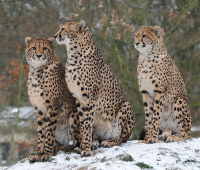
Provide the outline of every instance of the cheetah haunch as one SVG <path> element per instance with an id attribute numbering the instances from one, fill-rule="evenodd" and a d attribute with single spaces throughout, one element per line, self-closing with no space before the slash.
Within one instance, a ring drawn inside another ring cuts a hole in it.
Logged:
<path id="1" fill-rule="evenodd" d="M 159 129 L 163 132 L 162 135 L 163 139 L 167 142 L 175 142 L 190 139 L 191 120 L 190 109 L 189 110 L 187 95 L 183 80 L 180 73 L 178 69 L 175 65 L 168 53 L 163 40 L 164 31 L 158 26 L 142 26 L 135 34 L 135 47 L 140 53 L 137 70 L 138 76 L 139 87 L 142 94 L 144 104 L 145 114 L 145 126 L 146 134 L 144 140 L 140 142 L 149 143 L 158 143 L 158 137 Z"/>
<path id="2" fill-rule="evenodd" d="M 92 140 L 91 133 L 95 131 L 97 140 L 101 141 L 101 146 L 106 147 L 111 147 L 127 141 L 132 133 L 134 125 L 134 119 L 130 103 L 126 102 L 123 94 L 117 79 L 103 58 L 100 51 L 96 45 L 89 30 L 84 21 L 73 21 L 65 23 L 60 26 L 60 30 L 55 35 L 58 44 L 65 44 L 67 49 L 67 54 L 68 56 L 66 66 L 66 73 L 65 77 L 69 89 L 77 100 L 76 101 L 81 123 L 80 131 L 83 138 L 82 139 L 80 147 L 75 149 L 83 156 L 87 156 L 91 154 L 90 148 Z"/>
<path id="3" fill-rule="evenodd" d="M 65 80 L 65 69 L 58 58 L 54 56 L 54 51 L 53 47 L 55 40 L 52 38 L 47 39 L 43 38 L 35 38 L 27 37 L 25 40 L 26 44 L 26 48 L 25 52 L 27 61 L 29 65 L 29 72 L 27 86 L 28 84 L 28 93 L 31 104 L 34 106 L 37 112 L 38 133 L 37 142 L 37 150 L 36 155 L 30 157 L 30 163 L 41 161 L 46 161 L 51 155 L 52 157 L 55 137 L 63 151 L 69 149 L 64 146 L 74 147 L 76 143 L 78 135 L 79 122 L 79 118 L 76 106 L 75 100 L 67 87 Z"/>

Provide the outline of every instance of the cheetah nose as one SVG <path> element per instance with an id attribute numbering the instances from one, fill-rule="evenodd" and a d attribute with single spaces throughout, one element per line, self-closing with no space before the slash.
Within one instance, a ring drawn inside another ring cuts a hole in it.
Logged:
<path id="1" fill-rule="evenodd" d="M 57 35 L 55 35 L 55 40 L 57 37 Z"/>
<path id="2" fill-rule="evenodd" d="M 39 58 L 43 55 L 35 55 Z"/>
<path id="3" fill-rule="evenodd" d="M 139 45 L 139 42 L 136 42 L 135 45 Z"/>

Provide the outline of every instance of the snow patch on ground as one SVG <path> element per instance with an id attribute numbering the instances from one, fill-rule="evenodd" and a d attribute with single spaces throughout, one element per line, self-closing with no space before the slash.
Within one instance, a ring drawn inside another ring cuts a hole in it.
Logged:
<path id="1" fill-rule="evenodd" d="M 30 107 L 22 107 L 18 108 L 14 107 L 9 107 L 5 108 L 1 114 L 4 119 L 10 119 L 14 118 L 13 119 L 15 118 L 17 113 L 19 112 L 19 118 L 22 119 L 28 119 L 33 116 L 33 114 L 35 115 L 35 109 L 33 107 L 29 106 Z M 35 118 L 37 116 L 33 117 Z"/>
<path id="2" fill-rule="evenodd" d="M 166 143 L 162 142 L 154 144 L 139 144 L 138 141 L 129 141 L 119 146 L 114 147 L 110 148 L 100 148 L 96 150 L 92 151 L 92 155 L 89 157 L 85 157 L 81 158 L 80 154 L 72 153 L 68 153 L 60 152 L 55 156 L 50 159 L 50 162 L 42 162 L 31 164 L 29 163 L 28 158 L 20 161 L 14 165 L 3 169 L 10 170 L 41 170 L 45 169 L 52 170 L 70 169 L 77 170 L 98 170 L 102 169 L 108 170 L 112 169 L 117 170 L 134 170 L 148 168 L 157 170 L 174 169 L 181 169 L 200 170 L 200 138 L 194 138 L 183 142 Z"/>
<path id="3" fill-rule="evenodd" d="M 191 127 L 191 131 L 193 132 L 197 132 L 200 131 L 200 126 L 198 127 Z"/>

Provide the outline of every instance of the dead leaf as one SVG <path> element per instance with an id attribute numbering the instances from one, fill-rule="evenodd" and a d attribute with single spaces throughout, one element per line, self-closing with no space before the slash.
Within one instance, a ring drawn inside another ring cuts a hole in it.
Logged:
<path id="1" fill-rule="evenodd" d="M 82 6 L 83 5 L 83 1 L 81 0 L 79 0 L 78 5 L 78 6 Z"/>
<path id="2" fill-rule="evenodd" d="M 71 20 L 74 20 L 76 16 L 77 18 L 79 16 L 79 14 L 73 13 L 72 13 L 71 18 Z"/>
<path id="3" fill-rule="evenodd" d="M 98 7 L 100 8 L 103 8 L 103 5 L 101 1 Z"/>
<path id="4" fill-rule="evenodd" d="M 108 36 L 107 31 L 104 33 L 104 40 L 106 40 Z"/>
<path id="5" fill-rule="evenodd" d="M 22 49 L 22 46 L 19 45 L 17 50 L 17 54 L 18 56 L 21 51 Z"/>
<path id="6" fill-rule="evenodd" d="M 119 40 L 121 39 L 121 38 L 120 34 L 118 33 L 116 38 L 114 39 Z"/>
<path id="7" fill-rule="evenodd" d="M 185 19 L 186 17 L 186 15 L 185 14 L 181 14 L 182 19 Z"/>
<path id="8" fill-rule="evenodd" d="M 129 13 L 133 11 L 132 7 L 131 9 L 130 7 L 128 11 Z"/>
<path id="9" fill-rule="evenodd" d="M 103 27 L 105 21 L 106 23 L 107 19 L 105 12 L 103 15 L 102 13 L 102 20 L 101 18 L 100 23 L 101 27 Z"/>

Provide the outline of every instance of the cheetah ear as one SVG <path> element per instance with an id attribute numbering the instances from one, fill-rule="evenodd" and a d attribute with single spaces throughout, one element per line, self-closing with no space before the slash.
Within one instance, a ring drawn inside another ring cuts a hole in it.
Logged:
<path id="1" fill-rule="evenodd" d="M 56 45 L 55 44 L 55 39 L 53 38 L 49 38 L 47 39 L 52 46 Z"/>
<path id="2" fill-rule="evenodd" d="M 33 38 L 31 37 L 27 37 L 26 36 L 25 41 L 27 47 L 28 45 Z"/>
<path id="3" fill-rule="evenodd" d="M 85 27 L 85 21 L 82 20 L 77 23 L 77 27 L 80 34 L 84 29 Z"/>
<path id="4" fill-rule="evenodd" d="M 158 35 L 164 36 L 165 34 L 164 30 L 161 28 L 159 27 L 161 26 L 154 26 L 153 28 L 155 33 Z"/>

